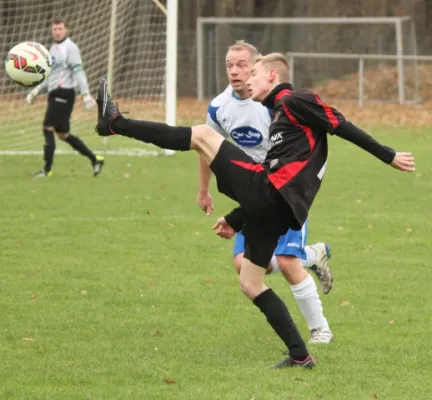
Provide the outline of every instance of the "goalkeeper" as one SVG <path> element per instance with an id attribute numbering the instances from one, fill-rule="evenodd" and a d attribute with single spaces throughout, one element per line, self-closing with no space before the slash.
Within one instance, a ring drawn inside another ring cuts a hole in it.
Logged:
<path id="1" fill-rule="evenodd" d="M 48 103 L 43 124 L 43 132 L 45 140 L 44 149 L 44 165 L 43 169 L 35 173 L 35 177 L 45 177 L 53 175 L 51 171 L 56 147 L 54 133 L 55 132 L 58 138 L 69 144 L 72 148 L 90 160 L 93 171 L 93 176 L 97 176 L 101 173 L 104 162 L 104 157 L 95 155 L 79 137 L 70 134 L 70 120 L 75 101 L 75 87 L 78 87 L 86 109 L 89 110 L 96 104 L 89 91 L 86 75 L 84 71 L 78 46 L 68 37 L 68 29 L 63 18 L 53 18 L 51 22 L 51 31 L 54 43 L 50 46 L 50 51 L 53 61 L 52 71 L 45 81 L 31 91 L 26 98 L 27 103 L 32 104 L 37 94 L 48 92 Z"/>

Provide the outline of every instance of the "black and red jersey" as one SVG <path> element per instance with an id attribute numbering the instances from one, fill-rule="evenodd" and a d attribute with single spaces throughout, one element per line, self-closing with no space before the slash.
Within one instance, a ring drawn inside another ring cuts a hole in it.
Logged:
<path id="1" fill-rule="evenodd" d="M 262 103 L 273 110 L 273 117 L 269 132 L 269 139 L 270 147 L 263 165 L 269 180 L 280 193 L 291 208 L 300 226 L 305 222 L 308 212 L 319 189 L 326 167 L 328 149 L 327 144 L 327 133 L 335 134 L 353 142 L 376 156 L 385 162 L 391 163 L 395 153 L 392 149 L 382 146 L 371 137 L 347 121 L 339 111 L 323 102 L 317 94 L 306 90 L 295 90 L 289 83 L 284 83 L 275 87 Z"/>

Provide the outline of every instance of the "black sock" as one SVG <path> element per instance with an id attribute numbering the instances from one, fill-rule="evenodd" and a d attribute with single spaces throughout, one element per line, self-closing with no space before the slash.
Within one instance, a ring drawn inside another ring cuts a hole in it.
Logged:
<path id="1" fill-rule="evenodd" d="M 81 154 L 89 158 L 93 165 L 97 162 L 95 154 L 90 150 L 80 138 L 69 133 L 66 139 L 65 140 L 69 145 Z"/>
<path id="2" fill-rule="evenodd" d="M 44 128 L 43 133 L 45 138 L 44 149 L 43 148 L 44 154 L 44 161 L 45 163 L 44 168 L 45 172 L 49 172 L 51 170 L 53 162 L 55 150 L 55 141 L 54 132 L 50 130 Z"/>
<path id="3" fill-rule="evenodd" d="M 111 127 L 115 133 L 145 142 L 154 144 L 162 148 L 174 150 L 187 151 L 191 149 L 191 137 L 192 131 L 190 127 L 173 127 L 166 124 L 153 122 L 128 119 L 120 117 L 115 120 L 111 125 Z"/>
<path id="4" fill-rule="evenodd" d="M 305 344 L 284 302 L 274 293 L 272 289 L 267 289 L 256 297 L 253 302 L 266 316 L 267 320 L 274 330 L 286 345 L 288 349 L 290 357 L 296 360 L 301 361 L 305 359 L 309 354 Z"/>

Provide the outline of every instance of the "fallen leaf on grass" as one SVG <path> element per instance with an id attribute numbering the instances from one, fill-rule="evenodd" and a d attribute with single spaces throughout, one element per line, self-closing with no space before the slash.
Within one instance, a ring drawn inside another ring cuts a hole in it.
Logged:
<path id="1" fill-rule="evenodd" d="M 88 291 L 87 293 L 87 290 L 81 290 L 81 294 L 83 295 L 87 295 Z"/>
<path id="2" fill-rule="evenodd" d="M 23 340 L 29 342 L 35 342 L 35 339 L 33 338 L 28 337 L 24 337 Z"/>
<path id="3" fill-rule="evenodd" d="M 394 320 L 390 320 L 389 323 L 389 324 L 393 324 L 396 322 Z"/>
<path id="4" fill-rule="evenodd" d="M 150 210 L 148 210 L 147 209 L 146 214 L 151 215 L 152 215 L 152 211 Z"/>
<path id="5" fill-rule="evenodd" d="M 164 378 L 163 381 L 165 384 L 175 384 L 176 382 L 175 380 L 167 378 Z"/>
<path id="6" fill-rule="evenodd" d="M 347 307 L 352 305 L 349 301 L 345 300 L 342 300 L 340 303 L 341 306 Z"/>
<path id="7" fill-rule="evenodd" d="M 375 400 L 376 398 L 377 400 L 378 396 L 377 394 L 373 394 L 372 396 Z"/>
<path id="8" fill-rule="evenodd" d="M 156 336 L 161 335 L 161 332 L 158 330 L 154 330 L 152 333 L 152 335 Z"/>
<path id="9" fill-rule="evenodd" d="M 207 284 L 211 284 L 215 282 L 212 280 L 205 280 L 206 285 Z"/>

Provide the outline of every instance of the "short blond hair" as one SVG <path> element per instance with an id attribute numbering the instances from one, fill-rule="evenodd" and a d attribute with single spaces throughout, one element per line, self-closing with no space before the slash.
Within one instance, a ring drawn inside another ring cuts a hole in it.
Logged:
<path id="1" fill-rule="evenodd" d="M 229 46 L 227 51 L 236 51 L 247 50 L 251 55 L 254 60 L 259 56 L 259 53 L 256 47 L 249 43 L 243 40 L 237 40 L 235 43 Z"/>
<path id="2" fill-rule="evenodd" d="M 278 74 L 281 81 L 284 82 L 289 82 L 290 78 L 290 71 L 289 64 L 285 56 L 281 53 L 270 53 L 264 56 L 260 54 L 256 58 L 256 63 L 261 62 L 265 66 L 276 70 Z"/>

